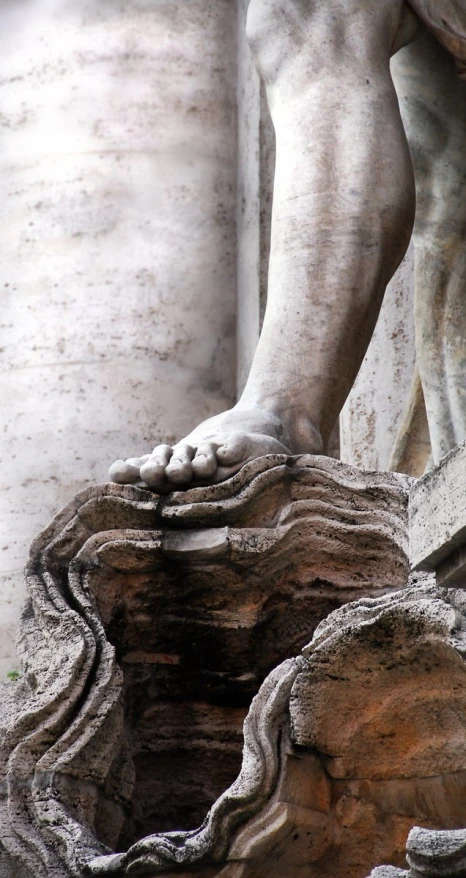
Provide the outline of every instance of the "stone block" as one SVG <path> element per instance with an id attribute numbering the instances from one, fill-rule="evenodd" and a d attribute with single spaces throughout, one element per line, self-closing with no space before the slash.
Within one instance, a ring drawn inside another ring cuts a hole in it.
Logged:
<path id="1" fill-rule="evenodd" d="M 413 570 L 436 571 L 438 585 L 461 586 L 466 583 L 466 443 L 462 443 L 443 459 L 439 465 L 413 485 L 410 497 L 410 559 Z"/>

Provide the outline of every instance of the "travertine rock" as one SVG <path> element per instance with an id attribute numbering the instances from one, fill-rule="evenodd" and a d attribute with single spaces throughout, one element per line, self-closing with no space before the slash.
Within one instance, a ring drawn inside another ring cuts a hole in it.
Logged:
<path id="1" fill-rule="evenodd" d="M 403 878 L 409 874 L 405 871 L 394 867 L 386 866 L 378 867 L 371 872 L 370 878 Z"/>
<path id="2" fill-rule="evenodd" d="M 409 480 L 394 475 L 361 473 L 327 458 L 276 456 L 255 461 L 226 483 L 160 498 L 138 488 L 107 485 L 81 493 L 33 544 L 27 577 L 31 600 L 24 614 L 20 640 L 25 676 L 1 698 L 0 878 L 66 878 L 86 874 L 155 874 L 168 878 L 362 878 L 380 863 L 391 863 L 395 870 L 375 873 L 374 878 L 397 878 L 405 861 L 406 838 L 413 827 L 407 851 L 413 874 L 439 875 L 439 838 L 450 862 L 461 862 L 464 834 L 431 832 L 466 827 L 466 596 L 428 583 L 393 592 L 406 582 L 406 509 Z M 241 724 L 245 715 L 243 760 L 240 766 Z M 332 606 L 340 606 L 316 627 Z"/>
<path id="3" fill-rule="evenodd" d="M 407 846 L 407 859 L 411 867 L 409 871 L 396 870 L 390 871 L 390 867 L 382 867 L 374 870 L 371 874 L 370 878 L 417 878 L 459 878 L 466 874 L 466 829 L 454 830 L 434 831 L 416 827 L 409 834 Z"/>
<path id="4" fill-rule="evenodd" d="M 363 878 L 381 859 L 391 860 L 393 866 L 377 868 L 372 878 L 395 878 L 408 874 L 402 869 L 408 832 L 418 820 L 426 827 L 458 827 L 466 823 L 466 729 L 463 721 L 466 703 L 466 596 L 427 585 L 415 586 L 396 594 L 358 602 L 335 612 L 317 628 L 311 643 L 298 659 L 286 662 L 269 676 L 251 707 L 245 726 L 245 754 L 240 777 L 213 807 L 206 822 L 197 832 L 147 838 L 119 857 L 99 857 L 90 866 L 91 874 L 142 874 L 148 871 L 172 878 L 163 861 L 185 866 L 186 876 L 229 878 L 295 878 Z M 451 856 L 465 849 L 465 832 L 438 833 L 415 829 L 410 836 L 410 860 L 419 863 L 427 844 Z M 425 874 L 462 874 L 437 870 Z M 245 814 L 249 818 L 242 828 L 237 828 Z M 288 701 L 290 725 L 286 719 Z"/>
<path id="5" fill-rule="evenodd" d="M 410 834 L 408 841 L 408 861 L 411 867 L 410 876 L 431 876 L 431 878 L 454 878 L 466 874 L 466 829 L 433 832 L 422 828 L 415 828 Z"/>
<path id="6" fill-rule="evenodd" d="M 155 832 L 164 850 L 164 862 L 180 864 L 196 854 L 224 858 L 232 832 L 272 793 L 277 775 L 276 741 L 286 716 L 287 689 L 305 660 L 293 658 L 329 611 L 357 597 L 387 592 L 403 585 L 407 575 L 407 500 L 409 480 L 394 475 L 361 473 L 330 459 L 306 456 L 288 458 L 279 455 L 258 459 L 226 483 L 160 498 L 138 488 L 107 485 L 82 492 L 34 542 L 26 575 L 31 599 L 23 618 L 20 641 L 24 673 L 20 683 L 8 685 L 2 698 L 0 766 L 1 776 L 0 826 L 3 848 L 0 871 L 3 878 L 19 874 L 59 878 L 81 874 L 85 863 L 108 850 L 123 849 L 138 838 Z M 222 796 L 238 773 L 241 761 L 241 725 L 251 701 L 268 672 L 288 658 L 264 685 L 246 727 L 246 762 L 236 786 Z M 207 828 L 195 830 L 216 799 Z M 176 843 L 159 833 L 177 829 Z"/>

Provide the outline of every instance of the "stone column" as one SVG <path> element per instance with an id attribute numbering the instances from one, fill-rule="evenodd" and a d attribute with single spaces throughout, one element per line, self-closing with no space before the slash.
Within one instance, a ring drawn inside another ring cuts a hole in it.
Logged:
<path id="1" fill-rule="evenodd" d="M 27 5 L 5 0 L 0 9 L 2 138 L 0 211 L 3 239 L 1 377 L 0 397 L 4 424 L 1 485 L 0 676 L 15 666 L 13 637 L 23 597 L 21 572 L 31 539 L 72 495 L 92 482 L 105 480 L 109 462 L 151 449 L 155 443 L 180 437 L 200 420 L 232 404 L 235 396 L 236 226 L 236 5 L 234 0 L 111 0 L 31 0 Z"/>

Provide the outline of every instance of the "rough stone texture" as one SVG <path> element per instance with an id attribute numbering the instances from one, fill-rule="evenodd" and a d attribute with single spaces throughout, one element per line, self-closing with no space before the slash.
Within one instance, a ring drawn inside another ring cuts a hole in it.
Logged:
<path id="1" fill-rule="evenodd" d="M 435 831 L 416 827 L 409 834 L 407 845 L 407 859 L 411 867 L 409 871 L 395 870 L 390 871 L 390 867 L 380 867 L 372 872 L 370 878 L 417 878 L 460 878 L 466 874 L 466 829 Z"/>
<path id="2" fill-rule="evenodd" d="M 409 859 L 428 875 L 464 874 L 431 869 L 434 858 L 447 853 L 451 862 L 466 849 L 466 831 L 432 832 L 428 827 L 461 826 L 466 819 L 466 732 L 464 721 L 466 702 L 466 599 L 462 593 L 430 586 L 416 586 L 394 595 L 358 601 L 333 613 L 317 628 L 311 643 L 298 659 L 286 662 L 268 677 L 251 707 L 245 726 L 245 753 L 240 777 L 213 807 L 205 824 L 195 833 L 150 837 L 134 846 L 126 855 L 97 858 L 91 865 L 91 874 L 140 874 L 150 870 L 166 878 L 175 874 L 164 868 L 164 860 L 184 864 L 186 875 L 225 878 L 266 878 L 270 875 L 313 878 L 363 878 L 380 859 L 391 860 L 392 866 L 377 869 L 372 878 L 395 878 L 408 874 L 402 869 L 408 832 L 418 820 L 427 828 L 410 832 Z M 238 829 L 241 811 L 250 819 Z M 427 873 L 421 866 L 421 856 L 430 861 Z M 218 872 L 212 871 L 212 861 L 219 860 Z M 285 721 L 289 701 L 290 726 Z M 425 857 L 428 847 L 436 856 Z"/>
<path id="3" fill-rule="evenodd" d="M 316 875 L 361 875 L 371 862 L 391 861 L 392 865 L 403 866 L 405 841 L 410 827 L 419 820 L 426 827 L 461 827 L 466 819 L 466 767 L 465 750 L 466 666 L 463 660 L 466 648 L 466 601 L 462 593 L 425 585 L 379 600 L 359 602 L 333 614 L 316 630 L 311 646 L 303 651 L 311 666 L 299 675 L 292 691 L 290 709 L 294 743 L 317 750 L 331 784 L 334 824 L 333 841 L 316 870 Z"/>
<path id="4" fill-rule="evenodd" d="M 106 478 L 107 467 L 114 458 L 150 448 L 158 441 L 174 441 L 203 418 L 233 403 L 235 392 L 236 236 L 236 12 L 233 0 L 173 0 L 169 1 L 31 0 L 26 4 L 7 0 L 0 5 L 0 68 L 1 134 L 0 215 L 2 242 L 0 388 L 2 431 L 0 630 L 0 680 L 15 664 L 13 639 L 24 595 L 19 583 L 31 540 L 76 491 Z"/>
<path id="5" fill-rule="evenodd" d="M 408 841 L 408 853 L 407 858 L 411 868 L 409 875 L 415 878 L 425 875 L 435 878 L 454 878 L 465 875 L 466 869 L 466 829 L 435 832 L 416 827 L 410 834 Z"/>
<path id="6" fill-rule="evenodd" d="M 370 878 L 404 878 L 410 874 L 404 870 L 389 866 L 384 866 L 382 867 L 378 867 L 371 872 Z"/>
<path id="7" fill-rule="evenodd" d="M 466 559 L 463 554 L 466 543 L 466 500 L 464 488 L 464 475 L 466 464 L 466 443 L 463 443 L 442 460 L 441 464 L 413 485 L 410 498 L 410 556 L 412 567 L 419 570 L 436 571 L 440 582 L 452 585 L 463 584 L 466 577 Z"/>
<path id="8" fill-rule="evenodd" d="M 291 688 L 299 672 L 305 665 L 303 658 L 299 657 L 285 662 L 269 675 L 254 699 L 244 725 L 244 745 L 242 766 L 238 777 L 228 790 L 215 802 L 202 826 L 196 831 L 189 833 L 171 833 L 167 836 L 153 835 L 140 841 L 125 854 L 99 857 L 89 864 L 89 872 L 96 875 L 119 872 L 146 873 L 151 867 L 156 872 L 164 871 L 168 863 L 188 866 L 202 860 L 222 862 L 226 860 L 231 841 L 238 826 L 261 809 L 269 810 L 269 800 L 276 784 L 280 754 L 279 741 L 286 728 L 287 711 Z M 231 856 L 235 859 L 240 858 L 233 849 Z M 258 834 L 254 830 L 254 841 Z"/>
<path id="9" fill-rule="evenodd" d="M 19 644 L 23 662 L 23 678 L 7 686 L 2 697 L 1 799 L 2 878 L 12 876 L 22 863 L 26 875 L 62 877 L 79 873 L 84 863 L 107 847 L 124 847 L 142 836 L 177 828 L 198 839 L 207 837 L 195 830 L 209 808 L 235 778 L 241 765 L 241 723 L 263 679 L 280 662 L 296 654 L 329 611 L 358 596 L 388 592 L 404 584 L 407 574 L 407 502 L 409 479 L 385 474 L 363 474 L 328 458 L 270 456 L 252 463 L 226 483 L 160 498 L 138 488 L 107 485 L 82 492 L 34 543 L 27 572 L 30 602 L 23 618 Z M 231 831 L 244 808 L 213 810 Z M 269 792 L 273 736 L 264 739 L 265 767 Z M 300 659 L 271 675 L 276 684 L 303 665 Z M 268 697 L 275 698 L 268 682 L 257 703 L 267 722 Z M 261 781 L 256 804 L 262 803 Z M 7 856 L 16 857 L 13 871 Z"/>

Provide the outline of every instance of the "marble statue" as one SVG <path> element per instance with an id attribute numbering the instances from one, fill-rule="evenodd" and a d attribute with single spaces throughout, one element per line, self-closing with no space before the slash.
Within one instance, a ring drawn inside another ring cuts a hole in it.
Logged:
<path id="1" fill-rule="evenodd" d="M 466 871 L 466 620 L 463 485 L 465 445 L 444 462 L 449 472 L 417 482 L 400 473 L 364 472 L 325 456 L 330 434 L 359 369 L 375 325 L 387 283 L 402 260 L 414 228 L 417 259 L 416 300 L 419 373 L 425 399 L 434 462 L 466 437 L 466 315 L 461 303 L 465 273 L 466 173 L 460 161 L 466 125 L 466 0 L 250 0 L 247 35 L 266 89 L 277 141 L 268 302 L 262 332 L 245 390 L 234 408 L 201 424 L 181 442 L 111 466 L 112 483 L 90 487 L 76 496 L 34 540 L 25 573 L 29 595 L 17 637 L 22 671 L 14 685 L 0 686 L 0 878 L 82 878 L 86 875 L 158 875 L 162 878 L 296 878 L 380 878 L 452 878 Z"/>
<path id="2" fill-rule="evenodd" d="M 207 420 L 174 446 L 160 445 L 150 454 L 113 464 L 110 477 L 121 484 L 142 481 L 157 491 L 223 481 L 248 461 L 269 453 L 325 453 L 328 439 L 358 372 L 376 323 L 386 286 L 402 260 L 414 227 L 417 260 L 416 307 L 418 362 L 427 409 L 434 463 L 466 436 L 465 372 L 466 364 L 466 314 L 462 301 L 465 276 L 466 170 L 461 158 L 466 126 L 466 84 L 460 80 L 466 64 L 466 3 L 462 0 L 336 0 L 323 4 L 310 0 L 250 0 L 247 28 L 249 42 L 266 89 L 277 142 L 268 301 L 262 332 L 245 389 L 234 408 Z M 390 58 L 397 55 L 392 68 L 396 89 L 390 71 Z"/>

